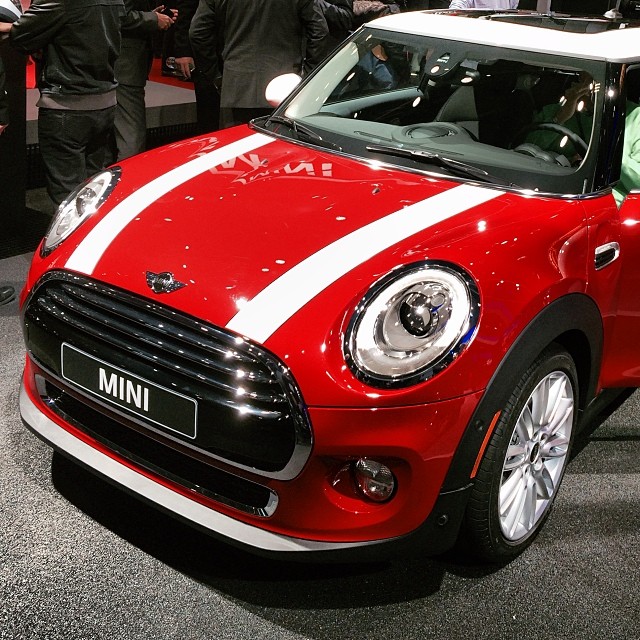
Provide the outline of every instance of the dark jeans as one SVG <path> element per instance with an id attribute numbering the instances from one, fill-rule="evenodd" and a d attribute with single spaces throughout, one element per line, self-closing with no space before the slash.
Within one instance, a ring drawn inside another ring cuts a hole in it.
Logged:
<path id="1" fill-rule="evenodd" d="M 109 142 L 113 127 L 115 106 L 99 110 L 83 111 L 40 108 L 38 118 L 38 134 L 40 151 L 44 166 L 47 191 L 56 206 L 74 189 L 87 178 L 104 168 L 108 163 Z"/>
<path id="2" fill-rule="evenodd" d="M 110 162 L 119 161 L 142 152 L 146 149 L 146 135 L 147 131 L 145 97 L 145 87 L 119 84 L 116 93 L 118 103 L 116 109 L 114 121 L 115 153 L 111 153 Z"/>
<path id="3" fill-rule="evenodd" d="M 194 86 L 196 102 L 197 122 L 197 134 L 204 134 L 209 132 L 216 131 L 220 128 L 220 95 L 214 84 L 209 81 L 199 74 L 197 69 L 193 69 L 192 76 Z"/>

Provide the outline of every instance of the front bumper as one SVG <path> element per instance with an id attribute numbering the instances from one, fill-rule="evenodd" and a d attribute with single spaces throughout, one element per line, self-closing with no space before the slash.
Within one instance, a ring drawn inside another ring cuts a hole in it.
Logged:
<path id="1" fill-rule="evenodd" d="M 320 551 L 324 549 L 345 548 L 357 546 L 362 543 L 325 543 L 294 538 L 270 532 L 244 523 L 218 512 L 167 487 L 151 477 L 79 439 L 42 413 L 31 398 L 23 382 L 20 393 L 20 408 L 22 419 L 33 432 L 56 450 L 66 455 L 90 470 L 122 487 L 175 516 L 217 535 L 225 537 L 251 547 L 278 552 L 305 551 Z"/>
<path id="2" fill-rule="evenodd" d="M 278 498 L 277 509 L 268 517 L 259 517 L 237 511 L 149 469 L 74 427 L 51 409 L 34 384 L 39 370 L 28 358 L 20 396 L 22 419 L 32 431 L 55 449 L 97 474 L 170 514 L 214 536 L 236 545 L 267 554 L 300 552 L 309 557 L 320 554 L 327 560 L 328 551 L 349 559 L 380 559 L 382 547 L 388 547 L 391 555 L 398 555 L 402 546 L 411 549 L 418 543 L 422 553 L 435 554 L 449 548 L 455 540 L 466 503 L 467 486 L 440 495 L 440 489 L 462 432 L 479 398 L 479 394 L 419 407 L 372 410 L 357 409 L 311 408 L 310 413 L 315 435 L 313 454 L 299 476 L 290 480 L 256 478 L 242 471 L 243 480 L 262 481 Z M 348 462 L 363 456 L 382 459 L 390 463 L 398 480 L 397 494 L 386 504 L 372 504 L 354 492 L 343 471 Z"/>

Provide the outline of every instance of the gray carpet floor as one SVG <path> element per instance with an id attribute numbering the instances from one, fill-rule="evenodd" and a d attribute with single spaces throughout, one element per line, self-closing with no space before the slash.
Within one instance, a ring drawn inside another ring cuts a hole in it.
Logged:
<path id="1" fill-rule="evenodd" d="M 636 393 L 614 410 L 599 417 L 589 435 L 578 443 L 554 510 L 541 535 L 523 555 L 504 567 L 470 566 L 453 557 L 361 565 L 302 565 L 261 559 L 227 547 L 146 506 L 54 454 L 22 425 L 17 408 L 19 379 L 24 358 L 17 302 L 0 309 L 0 640 L 72 640 L 301 639 L 375 640 L 404 639 L 637 639 L 640 605 L 640 415 Z M 0 260 L 0 281 L 22 286 L 30 258 L 28 251 Z"/>

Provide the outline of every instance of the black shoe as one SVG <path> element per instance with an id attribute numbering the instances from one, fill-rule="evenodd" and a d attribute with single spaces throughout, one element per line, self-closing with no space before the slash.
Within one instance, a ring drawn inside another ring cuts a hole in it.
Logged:
<path id="1" fill-rule="evenodd" d="M 7 304 L 11 302 L 15 299 L 15 289 L 11 286 L 2 286 L 0 289 L 0 305 Z"/>

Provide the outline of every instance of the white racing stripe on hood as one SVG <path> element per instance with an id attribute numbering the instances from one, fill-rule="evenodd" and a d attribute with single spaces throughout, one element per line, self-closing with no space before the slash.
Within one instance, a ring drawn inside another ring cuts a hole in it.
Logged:
<path id="1" fill-rule="evenodd" d="M 461 185 L 392 213 L 337 240 L 290 269 L 244 305 L 228 324 L 227 328 L 263 344 L 274 332 L 306 304 L 327 287 L 365 261 L 414 234 L 465 211 L 502 195 L 501 191 L 467 185 Z"/>
<path id="2" fill-rule="evenodd" d="M 158 199 L 173 189 L 216 166 L 229 161 L 241 155 L 255 150 L 275 140 L 275 139 L 257 132 L 247 137 L 198 157 L 154 179 L 124 199 L 88 233 L 66 262 L 66 268 L 90 275 L 106 250 L 113 241 L 131 221 L 135 219 L 141 212 Z"/>

